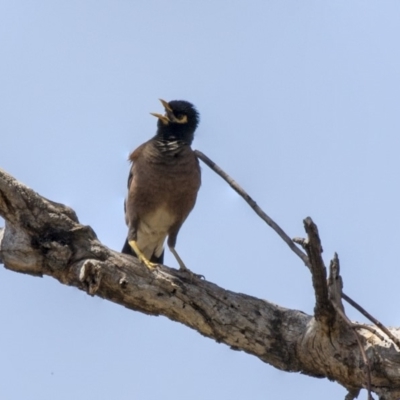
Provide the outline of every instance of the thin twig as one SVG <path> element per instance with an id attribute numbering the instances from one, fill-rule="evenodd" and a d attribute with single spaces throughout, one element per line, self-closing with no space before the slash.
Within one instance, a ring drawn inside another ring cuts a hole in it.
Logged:
<path id="1" fill-rule="evenodd" d="M 297 238 L 293 240 L 284 232 L 280 226 L 271 219 L 257 204 L 244 189 L 212 160 L 199 150 L 195 150 L 195 154 L 211 169 L 221 177 L 243 198 L 262 220 L 268 224 L 282 239 L 297 256 L 303 261 L 306 266 L 310 269 L 310 262 L 306 254 L 294 244 L 297 243 L 304 246 L 304 239 Z M 367 312 L 353 300 L 342 292 L 342 298 L 360 312 L 367 318 L 381 329 L 397 346 L 400 350 L 400 340 L 395 337 L 387 328 Z"/>
<path id="2" fill-rule="evenodd" d="M 356 330 L 357 328 L 348 318 L 338 305 L 332 302 L 332 304 L 335 309 L 337 313 L 343 320 L 352 330 L 355 336 L 362 356 L 364 364 L 366 368 L 367 372 L 366 374 L 367 382 L 368 400 L 373 400 L 373 398 L 371 392 L 371 369 L 369 361 L 364 348 L 362 344 L 358 333 Z"/>
<path id="3" fill-rule="evenodd" d="M 355 333 L 355 336 L 359 346 L 363 359 L 365 365 L 367 369 L 367 382 L 368 400 L 375 400 L 372 396 L 371 389 L 371 371 L 370 364 L 362 344 L 359 335 L 357 331 L 353 328 L 353 332 Z"/>
<path id="4" fill-rule="evenodd" d="M 372 326 L 355 323 L 353 323 L 353 327 L 359 329 L 364 329 L 369 331 L 373 334 L 377 336 L 380 340 L 384 341 L 385 339 L 376 329 L 372 327 Z"/>
<path id="5" fill-rule="evenodd" d="M 310 267 L 309 261 L 306 254 L 299 249 L 294 243 L 292 239 L 283 231 L 281 227 L 270 218 L 257 204 L 243 188 L 233 179 L 226 173 L 214 162 L 204 154 L 198 150 L 195 150 L 195 153 L 199 159 L 201 159 L 204 163 L 221 177 L 244 199 L 262 220 L 268 224 L 282 239 L 298 257 L 300 257 L 306 266 Z"/>
<path id="6" fill-rule="evenodd" d="M 380 321 L 375 318 L 370 314 L 362 307 L 348 296 L 344 293 L 342 293 L 342 298 L 346 301 L 377 326 L 382 331 L 394 342 L 399 349 L 400 349 L 400 340 L 393 335 Z"/>

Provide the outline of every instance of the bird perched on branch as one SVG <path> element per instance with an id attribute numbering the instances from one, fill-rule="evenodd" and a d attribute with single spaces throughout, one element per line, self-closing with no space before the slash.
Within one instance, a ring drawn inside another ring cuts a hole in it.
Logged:
<path id="1" fill-rule="evenodd" d="M 195 205 L 197 195 L 201 182 L 199 162 L 191 147 L 195 131 L 199 122 L 199 114 L 191 103 L 179 100 L 167 102 L 160 99 L 166 114 L 150 113 L 158 118 L 156 135 L 133 151 L 129 158 L 132 164 L 128 180 L 128 194 L 125 204 L 125 219 L 129 228 L 128 235 L 122 253 L 134 255 L 150 269 L 154 268 L 163 261 L 165 240 L 168 235 L 167 245 L 177 260 L 181 270 L 189 271 L 175 249 L 178 233 L 183 223 Z"/>

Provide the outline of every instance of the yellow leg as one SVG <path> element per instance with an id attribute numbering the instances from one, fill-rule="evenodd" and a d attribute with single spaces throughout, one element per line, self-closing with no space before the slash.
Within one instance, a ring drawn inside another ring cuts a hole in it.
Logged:
<path id="1" fill-rule="evenodd" d="M 141 262 L 145 264 L 150 270 L 152 270 L 157 267 L 158 264 L 150 262 L 145 256 L 139 248 L 136 242 L 137 241 L 132 240 L 128 242 L 130 243 L 129 244 L 136 254 Z"/>

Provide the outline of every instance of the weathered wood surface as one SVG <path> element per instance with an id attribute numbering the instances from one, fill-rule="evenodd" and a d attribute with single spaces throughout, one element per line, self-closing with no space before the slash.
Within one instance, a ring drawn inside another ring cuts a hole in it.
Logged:
<path id="1" fill-rule="evenodd" d="M 290 372 L 299 372 L 316 377 L 326 377 L 343 385 L 350 391 L 346 399 L 356 398 L 360 388 L 368 387 L 365 361 L 354 331 L 341 317 L 340 310 L 344 310 L 340 302 L 341 285 L 335 282 L 341 279 L 337 270 L 333 269 L 327 282 L 325 268 L 318 257 L 319 237 L 312 230 L 314 225 L 310 219 L 304 220 L 308 238 L 302 242 L 309 256 L 316 300 L 315 317 L 296 310 L 286 309 L 267 301 L 243 294 L 231 292 L 205 280 L 194 279 L 182 272 L 162 265 L 152 272 L 135 259 L 111 250 L 99 242 L 93 230 L 88 226 L 81 225 L 74 211 L 63 205 L 44 198 L 19 182 L 4 171 L 0 169 L 0 214 L 6 221 L 5 229 L 0 231 L 0 261 L 10 270 L 38 276 L 48 275 L 67 285 L 75 286 L 91 295 L 96 295 L 142 313 L 164 316 L 181 323 L 212 339 L 226 344 L 235 350 L 244 351 L 279 369 Z M 369 362 L 371 390 L 379 395 L 381 399 L 400 399 L 400 351 L 385 335 L 358 326 L 358 337 Z M 398 327 L 389 330 L 396 337 L 400 336 Z"/>

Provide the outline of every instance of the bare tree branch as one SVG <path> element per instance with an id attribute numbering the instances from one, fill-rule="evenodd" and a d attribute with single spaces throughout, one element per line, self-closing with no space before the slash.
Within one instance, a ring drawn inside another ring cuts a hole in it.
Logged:
<path id="1" fill-rule="evenodd" d="M 309 217 L 304 220 L 304 225 L 306 232 L 308 235 L 308 239 L 302 242 L 302 244 L 307 252 L 315 295 L 316 295 L 316 303 L 314 311 L 315 319 L 323 321 L 321 322 L 329 328 L 333 323 L 335 317 L 335 313 L 331 303 L 328 297 L 327 274 L 325 265 L 321 255 L 323 250 L 322 249 L 321 242 L 319 236 L 318 229 L 310 217 Z"/>
<path id="2" fill-rule="evenodd" d="M 343 285 L 342 279 L 339 272 L 339 261 L 336 252 L 330 266 L 330 270 L 329 287 L 325 286 L 326 270 L 321 256 L 322 250 L 317 228 L 310 218 L 304 219 L 305 229 L 309 236 L 308 240 L 301 238 L 294 238 L 292 242 L 288 236 L 257 204 L 244 189 L 243 189 L 224 171 L 214 162 L 201 152 L 196 150 L 197 156 L 208 166 L 225 180 L 250 206 L 289 246 L 292 251 L 301 258 L 312 274 L 316 300 L 315 317 L 322 322 L 325 327 L 329 330 L 335 319 L 335 311 L 340 315 L 342 320 L 353 329 L 362 328 L 371 331 L 383 341 L 383 338 L 374 328 L 366 325 L 355 324 L 351 323 L 345 315 L 342 302 L 342 298 L 354 307 L 375 324 L 398 346 L 400 341 L 384 326 L 353 300 L 342 291 Z M 372 398 L 371 393 L 371 388 L 370 365 L 363 348 L 359 334 L 354 330 L 355 335 L 361 351 L 364 362 L 367 367 L 367 381 L 368 399 Z M 350 388 L 346 399 L 358 397 L 359 389 Z M 293 242 L 302 246 L 307 252 L 308 258 L 295 246 L 293 246 Z M 329 300 L 333 303 L 330 304 L 327 297 L 327 293 L 329 293 Z"/>
<path id="3" fill-rule="evenodd" d="M 289 247 L 304 263 L 309 268 L 311 268 L 310 260 L 299 248 L 294 245 L 295 242 L 305 248 L 306 248 L 307 242 L 302 238 L 295 238 L 292 240 L 275 221 L 264 212 L 247 192 L 231 177 L 220 167 L 206 155 L 199 150 L 195 150 L 196 155 L 200 159 L 211 169 L 221 177 L 243 198 L 262 220 L 263 220 L 276 232 Z M 372 322 L 376 324 L 379 328 L 381 324 L 384 330 L 385 328 L 383 325 L 368 313 L 345 293 L 342 292 L 342 298 L 358 310 Z M 389 336 L 399 348 L 400 341 L 399 341 L 389 333 Z"/>
<path id="4" fill-rule="evenodd" d="M 324 326 L 324 321 L 296 310 L 286 309 L 264 300 L 226 290 L 210 282 L 196 279 L 192 281 L 184 274 L 177 270 L 162 266 L 151 272 L 134 258 L 118 253 L 101 244 L 90 227 L 79 224 L 74 212 L 66 206 L 47 200 L 17 181 L 0 169 L 0 215 L 6 219 L 6 226 L 0 242 L 0 258 L 7 269 L 34 275 L 48 275 L 63 283 L 146 314 L 161 315 L 182 323 L 205 336 L 226 344 L 233 349 L 244 351 L 281 370 L 328 378 L 337 381 L 349 390 L 349 396 L 354 396 L 360 388 L 366 388 L 363 356 L 351 330 L 336 320 L 328 333 Z M 371 390 L 388 399 L 400 398 L 400 356 L 396 349 L 366 330 L 360 330 L 361 343 L 371 365 Z M 325 301 L 326 295 L 323 291 L 315 297 Z M 393 335 L 397 335 L 397 330 L 392 330 Z"/>
<path id="5" fill-rule="evenodd" d="M 343 298 L 363 315 L 372 322 L 388 336 L 396 345 L 400 350 L 400 340 L 390 332 L 388 328 L 387 328 L 378 320 L 370 314 L 362 307 L 357 303 L 349 297 L 346 294 L 342 293 Z"/>

